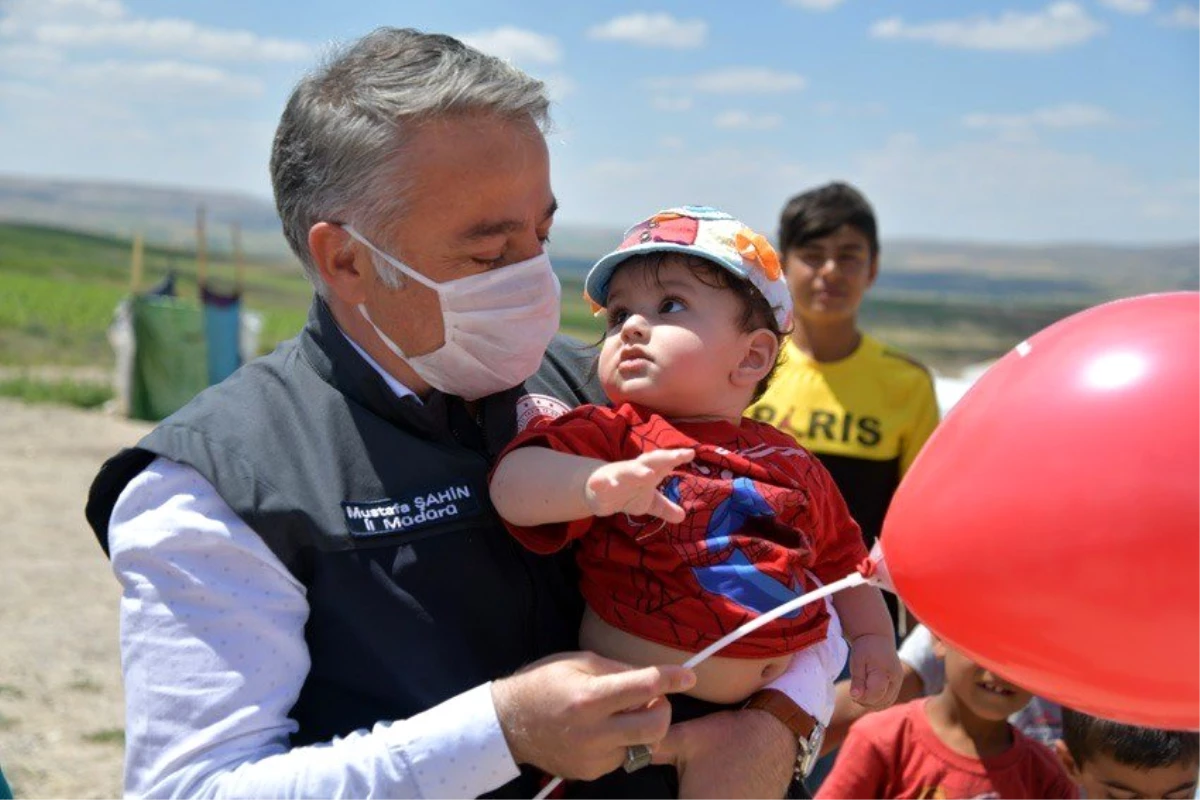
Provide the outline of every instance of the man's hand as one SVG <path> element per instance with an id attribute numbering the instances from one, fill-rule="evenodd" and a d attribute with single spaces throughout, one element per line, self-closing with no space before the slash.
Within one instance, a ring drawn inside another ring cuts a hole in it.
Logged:
<path id="1" fill-rule="evenodd" d="M 851 678 L 850 697 L 864 707 L 875 710 L 886 708 L 894 703 L 903 679 L 902 669 L 897 653 L 893 635 L 863 634 L 851 640 L 850 667 Z"/>
<path id="2" fill-rule="evenodd" d="M 681 507 L 666 498 L 659 490 L 659 485 L 676 467 L 693 459 L 694 451 L 689 449 L 656 450 L 640 455 L 635 459 L 610 463 L 597 468 L 588 478 L 584 489 L 587 506 L 595 516 L 602 517 L 624 512 L 633 516 L 648 514 L 671 523 L 681 522 L 685 515 Z"/>
<path id="3" fill-rule="evenodd" d="M 643 744 L 655 747 L 666 734 L 670 719 L 670 706 L 663 695 L 688 690 L 696 683 L 693 671 L 676 665 L 634 669 L 628 665 L 585 652 L 552 655 L 492 684 L 492 695 L 505 738 L 515 761 L 534 765 L 549 773 L 571 779 L 593 780 L 621 766 L 630 745 Z"/>
<path id="4" fill-rule="evenodd" d="M 795 735 L 781 722 L 765 710 L 749 709 L 716 713 L 673 725 L 654 753 L 653 763 L 673 764 L 679 772 L 680 798 L 781 798 L 785 795 L 796 765 L 798 745 Z"/>

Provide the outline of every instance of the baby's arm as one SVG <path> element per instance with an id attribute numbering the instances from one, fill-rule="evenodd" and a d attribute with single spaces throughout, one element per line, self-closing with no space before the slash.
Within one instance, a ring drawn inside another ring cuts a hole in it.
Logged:
<path id="1" fill-rule="evenodd" d="M 684 516 L 683 510 L 660 493 L 657 486 L 676 467 L 691 460 L 695 453 L 686 449 L 651 451 L 631 460 L 611 462 L 535 446 L 517 448 L 504 456 L 494 471 L 490 484 L 491 498 L 499 514 L 510 524 L 526 527 L 577 520 L 593 516 L 607 516 L 621 512 L 636 515 L 648 514 L 672 522 L 680 522 Z"/>
<path id="2" fill-rule="evenodd" d="M 875 709 L 885 708 L 894 702 L 903 679 L 902 669 L 897 655 L 891 619 L 880 590 L 872 586 L 859 586 L 834 594 L 833 601 L 847 638 L 850 642 L 851 697 L 862 706 Z"/>
<path id="3" fill-rule="evenodd" d="M 897 655 L 891 619 L 880 590 L 871 585 L 863 585 L 833 594 L 832 601 L 850 645 L 851 698 L 862 706 L 874 709 L 887 707 L 894 702 L 903 680 L 902 669 Z M 853 572 L 856 566 L 867 554 L 860 529 L 828 471 L 817 468 L 814 478 L 822 483 L 820 518 L 823 528 L 819 540 L 823 546 L 817 553 L 813 572 L 825 583 L 840 579 Z"/>

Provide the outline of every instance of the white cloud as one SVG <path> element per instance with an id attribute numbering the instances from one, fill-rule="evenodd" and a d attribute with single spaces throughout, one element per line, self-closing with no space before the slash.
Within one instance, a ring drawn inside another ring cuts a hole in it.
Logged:
<path id="1" fill-rule="evenodd" d="M 652 106 L 658 110 L 670 112 L 680 112 L 689 110 L 693 105 L 693 99 L 689 96 L 680 96 L 656 95 L 651 100 Z"/>
<path id="2" fill-rule="evenodd" d="M 577 87 L 576 81 L 566 74 L 560 73 L 553 73 L 546 75 L 535 76 L 546 84 L 546 90 L 549 97 L 553 102 L 560 102 L 566 97 L 576 91 Z"/>
<path id="3" fill-rule="evenodd" d="M 76 17 L 81 14 L 97 19 L 116 19 L 125 15 L 127 11 L 123 3 L 118 0 L 19 0 L 22 5 L 35 5 L 43 13 Z"/>
<path id="4" fill-rule="evenodd" d="M 295 61 L 312 57 L 314 49 L 306 43 L 260 36 L 249 31 L 205 26 L 188 20 L 160 18 L 132 18 L 123 4 L 114 0 L 10 0 L 0 4 L 0 38 L 15 40 L 27 45 L 54 49 L 64 52 L 82 48 L 104 48 L 121 51 L 122 58 L 132 52 L 165 53 L 171 56 L 204 60 L 271 61 Z"/>
<path id="5" fill-rule="evenodd" d="M 807 84 L 807 79 L 796 73 L 780 71 L 767 68 L 731 68 L 696 75 L 695 84 L 698 91 L 714 93 L 778 93 L 802 90 Z"/>
<path id="6" fill-rule="evenodd" d="M 131 19 L 120 21 L 88 24 L 54 23 L 39 25 L 31 31 L 35 42 L 65 48 L 98 47 L 120 48 L 125 51 L 169 53 L 174 56 L 211 60 L 269 61 L 299 61 L 311 57 L 315 50 L 309 45 L 302 42 L 263 37 L 249 31 L 206 27 L 188 20 L 176 19 Z"/>
<path id="7" fill-rule="evenodd" d="M 862 103 L 846 103 L 830 101 L 821 101 L 814 106 L 815 114 L 825 117 L 864 118 L 885 116 L 888 109 L 884 103 L 877 101 L 870 101 Z"/>
<path id="8" fill-rule="evenodd" d="M 498 28 L 465 34 L 457 37 L 467 44 L 486 53 L 517 63 L 558 64 L 562 59 L 563 55 L 561 46 L 556 38 L 513 26 L 502 26 Z"/>
<path id="9" fill-rule="evenodd" d="M 99 87 L 110 97 L 135 96 L 147 96 L 159 102 L 169 97 L 185 102 L 223 97 L 251 97 L 263 95 L 264 89 L 262 82 L 255 78 L 231 73 L 216 67 L 175 61 L 135 62 L 110 60 L 101 62 L 75 66 L 70 71 L 69 80 L 75 85 L 82 87 Z"/>
<path id="10" fill-rule="evenodd" d="M 833 9 L 842 4 L 843 0 L 786 0 L 787 4 L 811 11 L 828 11 Z"/>
<path id="11" fill-rule="evenodd" d="M 659 139 L 659 143 L 663 148 L 672 149 L 678 149 L 684 146 L 685 142 L 681 137 L 675 136 L 664 136 Z"/>
<path id="12" fill-rule="evenodd" d="M 994 113 L 978 112 L 965 115 L 962 119 L 962 123 L 965 127 L 975 129 L 1009 131 L 1031 131 L 1035 129 L 1055 129 L 1078 128 L 1106 126 L 1114 124 L 1116 120 L 1108 110 L 1097 106 L 1075 103 L 1069 103 L 1040 109 L 1025 113 Z"/>
<path id="13" fill-rule="evenodd" d="M 0 80 L 0 103 L 7 101 L 17 101 L 42 100 L 49 97 L 50 93 L 46 88 L 25 82 Z"/>
<path id="14" fill-rule="evenodd" d="M 39 13 L 49 18 L 70 16 L 77 19 L 80 15 L 95 19 L 104 19 L 109 20 L 121 18 L 127 14 L 127 10 L 121 0 L 17 0 L 9 5 L 14 6 L 36 7 Z"/>
<path id="15" fill-rule="evenodd" d="M 1055 2 L 1043 9 L 1032 13 L 1012 11 L 1003 12 L 999 17 L 976 16 L 968 19 L 946 20 L 922 23 L 906 23 L 898 16 L 877 21 L 870 28 L 871 36 L 881 39 L 925 41 L 945 47 L 992 51 L 1050 51 L 1082 43 L 1102 33 L 1106 27 L 1091 17 L 1084 8 L 1073 1 Z"/>
<path id="16" fill-rule="evenodd" d="M 591 168 L 592 174 L 608 179 L 613 179 L 622 183 L 636 179 L 640 176 L 645 174 L 644 170 L 646 162 L 630 159 L 611 158 L 598 161 Z"/>
<path id="17" fill-rule="evenodd" d="M 667 13 L 647 13 L 641 12 L 618 17 L 589 29 L 588 37 L 596 40 L 625 42 L 650 47 L 661 47 L 673 49 L 689 49 L 703 46 L 707 39 L 708 23 L 701 19 L 678 19 Z"/>
<path id="18" fill-rule="evenodd" d="M 665 91 L 681 89 L 704 93 L 721 94 L 773 93 L 781 93 L 803 90 L 807 84 L 806 78 L 800 74 L 759 67 L 732 67 L 684 77 L 650 79 L 647 83 L 651 88 Z"/>
<path id="19" fill-rule="evenodd" d="M 1100 0 L 1101 5 L 1121 13 L 1136 15 L 1141 15 L 1147 13 L 1153 9 L 1154 0 Z"/>
<path id="20" fill-rule="evenodd" d="M 32 73 L 42 73 L 47 69 L 63 62 L 63 54 L 56 49 L 41 45 L 29 44 L 0 44 L 0 71 L 11 70 L 27 77 Z"/>
<path id="21" fill-rule="evenodd" d="M 28 37 L 27 33 L 40 25 L 53 22 L 66 21 L 82 24 L 99 23 L 122 18 L 126 12 L 122 4 L 113 0 L 0 0 L 0 38 Z"/>
<path id="22" fill-rule="evenodd" d="M 783 121 L 781 116 L 777 114 L 753 114 L 739 110 L 731 110 L 719 114 L 714 120 L 714 125 L 719 128 L 745 130 L 772 130 L 780 127 Z"/>
<path id="23" fill-rule="evenodd" d="M 79 24 L 114 21 L 126 17 L 127 11 L 119 0 L 7 0 L 0 3 L 0 36 L 10 36 L 21 31 L 27 31 L 47 22 L 67 21 Z"/>
<path id="24" fill-rule="evenodd" d="M 1195 5 L 1179 4 L 1169 13 L 1159 18 L 1159 23 L 1169 27 L 1186 28 L 1195 28 L 1200 27 L 1200 12 Z"/>

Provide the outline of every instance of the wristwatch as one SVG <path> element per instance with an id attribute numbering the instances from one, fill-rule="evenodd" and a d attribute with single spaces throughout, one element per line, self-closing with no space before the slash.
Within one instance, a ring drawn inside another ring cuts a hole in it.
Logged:
<path id="1" fill-rule="evenodd" d="M 795 779 L 803 780 L 810 773 L 820 755 L 825 729 L 817 720 L 784 693 L 775 689 L 762 689 L 752 694 L 744 708 L 764 710 L 783 723 L 797 737 L 798 751 L 794 774 Z"/>

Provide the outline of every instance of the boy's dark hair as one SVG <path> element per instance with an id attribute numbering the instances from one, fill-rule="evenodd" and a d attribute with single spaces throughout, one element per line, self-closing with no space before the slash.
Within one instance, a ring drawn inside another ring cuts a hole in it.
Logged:
<path id="1" fill-rule="evenodd" d="M 863 194 L 847 183 L 834 182 L 797 195 L 790 199 L 781 212 L 778 237 L 780 255 L 785 257 L 790 248 L 802 246 L 810 241 L 830 235 L 844 225 L 848 225 L 862 234 L 868 241 L 872 259 L 878 255 L 879 247 L 876 217 L 872 207 Z"/>
<path id="2" fill-rule="evenodd" d="M 764 296 L 749 281 L 738 277 L 708 259 L 691 254 L 666 251 L 653 251 L 635 255 L 620 264 L 617 269 L 638 266 L 648 269 L 656 282 L 661 284 L 661 271 L 669 259 L 680 259 L 704 283 L 715 288 L 732 290 L 739 298 L 741 309 L 738 324 L 741 331 L 747 333 L 764 328 L 770 330 L 778 339 L 780 355 L 789 331 L 780 330 L 772 308 Z M 775 374 L 781 359 L 778 355 L 776 361 L 769 372 L 757 383 L 750 404 L 754 403 L 764 395 Z"/>
<path id="3" fill-rule="evenodd" d="M 1107 755 L 1120 764 L 1142 770 L 1178 764 L 1185 765 L 1200 762 L 1200 733 L 1140 727 L 1099 718 L 1064 707 L 1062 711 L 1062 738 L 1075 763 L 1081 766 L 1099 754 Z"/>

